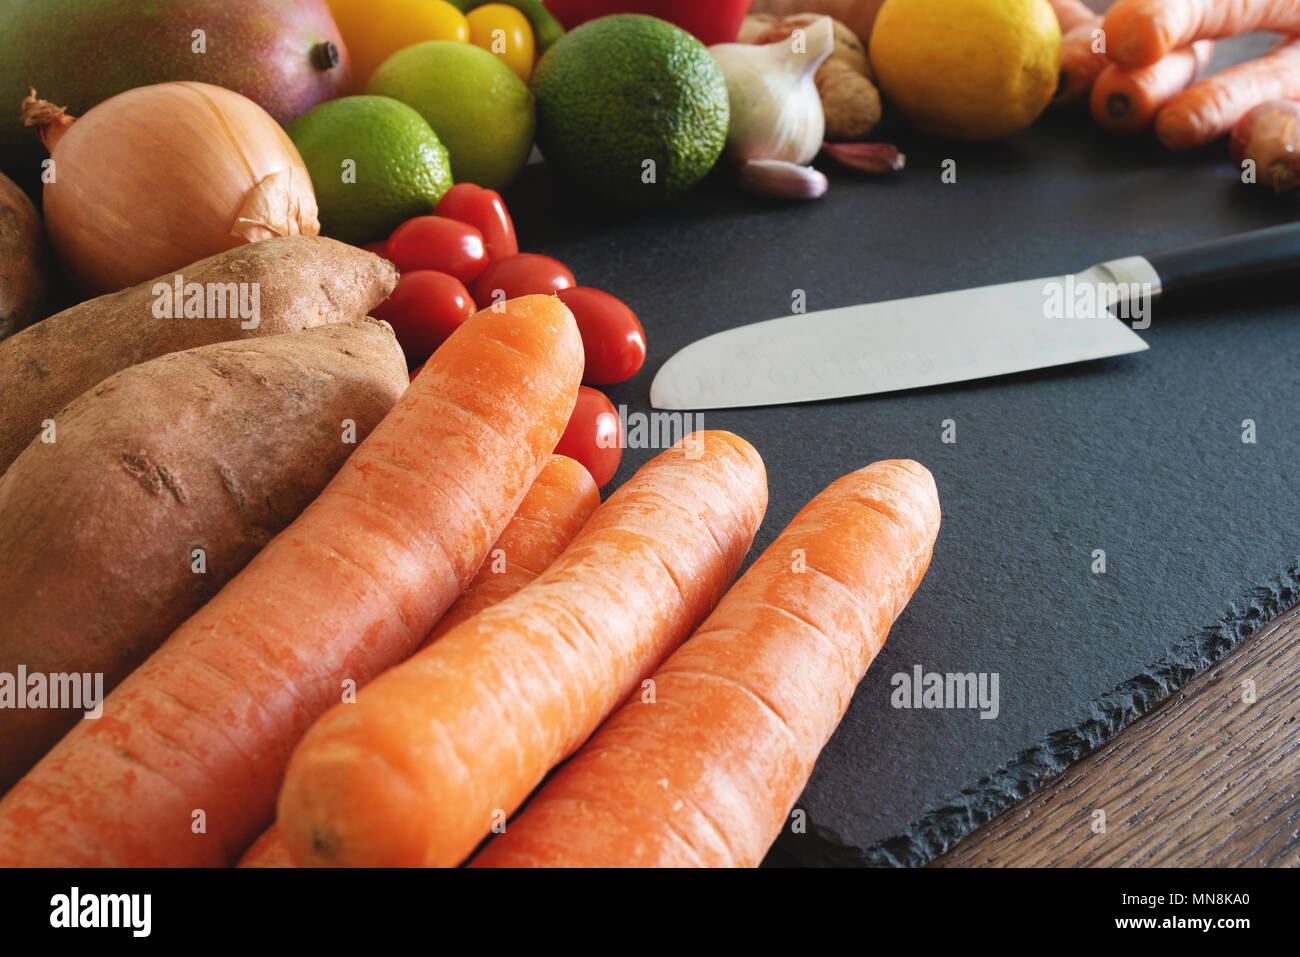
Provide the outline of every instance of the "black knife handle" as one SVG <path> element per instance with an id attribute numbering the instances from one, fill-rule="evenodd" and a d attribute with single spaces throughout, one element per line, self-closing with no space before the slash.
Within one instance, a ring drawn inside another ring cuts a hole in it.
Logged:
<path id="1" fill-rule="evenodd" d="M 1212 240 L 1175 247 L 1144 256 L 1161 278 L 1160 294 L 1172 293 L 1180 297 L 1186 293 L 1246 284 L 1265 283 L 1287 277 L 1295 279 L 1300 290 L 1300 221 Z"/>

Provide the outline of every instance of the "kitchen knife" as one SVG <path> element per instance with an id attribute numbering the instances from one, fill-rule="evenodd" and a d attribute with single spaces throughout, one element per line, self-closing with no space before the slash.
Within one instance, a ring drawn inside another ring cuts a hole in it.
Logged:
<path id="1" fill-rule="evenodd" d="M 1237 287 L 1245 291 L 1261 281 L 1288 276 L 1300 282 L 1300 226 L 1298 222 L 1137 256 L 1105 261 L 1078 274 L 1043 278 L 789 316 L 739 327 L 700 339 L 675 354 L 661 367 L 651 385 L 650 404 L 661 409 L 698 409 L 781 404 L 880 393 L 988 377 L 1142 351 L 1149 347 L 1135 331 L 1151 324 L 1150 306 L 1160 295 L 1196 293 L 1211 288 Z"/>

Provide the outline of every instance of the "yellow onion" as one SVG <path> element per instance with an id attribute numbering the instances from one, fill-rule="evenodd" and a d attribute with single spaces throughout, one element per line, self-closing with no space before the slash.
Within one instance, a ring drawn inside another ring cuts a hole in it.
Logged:
<path id="1" fill-rule="evenodd" d="M 197 82 L 172 82 L 131 89 L 98 104 L 80 118 L 69 117 L 62 109 L 30 95 L 23 103 L 24 123 L 38 128 L 53 161 L 46 171 L 43 199 L 47 232 L 67 274 L 89 293 L 109 292 L 172 272 L 198 260 L 242 244 L 277 236 L 319 234 L 317 206 L 308 172 L 295 146 L 274 119 L 253 101 L 228 89 Z"/>

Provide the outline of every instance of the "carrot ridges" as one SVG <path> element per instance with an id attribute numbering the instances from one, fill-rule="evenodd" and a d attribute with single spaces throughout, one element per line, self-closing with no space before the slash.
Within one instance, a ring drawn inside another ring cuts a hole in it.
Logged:
<path id="1" fill-rule="evenodd" d="M 361 691 L 355 704 L 331 710 L 306 734 L 289 765 L 280 798 L 278 824 L 296 861 L 308 864 L 445 866 L 460 863 L 492 828 L 494 816 L 513 812 L 548 771 L 581 744 L 595 728 L 713 608 L 738 568 L 766 507 L 766 482 L 761 460 L 748 444 L 726 433 L 696 433 L 650 462 L 594 512 L 580 533 L 547 571 L 510 597 L 468 619 Z M 333 853 L 321 854 L 320 834 Z"/>
<path id="2" fill-rule="evenodd" d="M 1104 22 L 1109 56 L 1116 62 L 1131 69 L 1149 67 L 1173 51 L 1199 40 L 1225 38 L 1252 31 L 1269 31 L 1292 35 L 1300 33 L 1300 7 L 1290 0 L 1117 0 L 1106 12 Z"/>
<path id="3" fill-rule="evenodd" d="M 939 523 L 938 500 L 931 475 L 915 462 L 880 462 L 836 481 L 807 505 L 722 600 L 706 621 L 653 675 L 654 698 L 633 697 L 534 795 L 521 813 L 473 859 L 472 866 L 755 866 L 782 828 L 820 750 L 838 722 L 862 676 L 928 566 Z"/>
<path id="4" fill-rule="evenodd" d="M 1255 60 L 1231 66 L 1193 84 L 1167 101 L 1156 115 L 1154 128 L 1163 145 L 1176 150 L 1195 148 L 1230 133 L 1234 125 L 1254 106 L 1273 99 L 1300 99 L 1300 37 L 1290 37 L 1282 41 L 1268 54 Z"/>

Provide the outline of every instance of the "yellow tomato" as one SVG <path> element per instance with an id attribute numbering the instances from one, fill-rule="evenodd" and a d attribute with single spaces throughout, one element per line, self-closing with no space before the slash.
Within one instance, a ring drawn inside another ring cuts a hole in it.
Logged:
<path id="1" fill-rule="evenodd" d="M 474 9 L 467 15 L 470 42 L 496 55 L 527 84 L 534 64 L 534 37 L 531 26 L 526 16 L 517 9 L 500 3 L 489 3 Z"/>
<path id="2" fill-rule="evenodd" d="M 470 35 L 469 25 L 463 13 L 447 0 L 326 0 L 351 58 L 354 90 L 362 90 L 375 69 L 394 52 L 411 45 L 432 40 L 468 42 Z"/>

